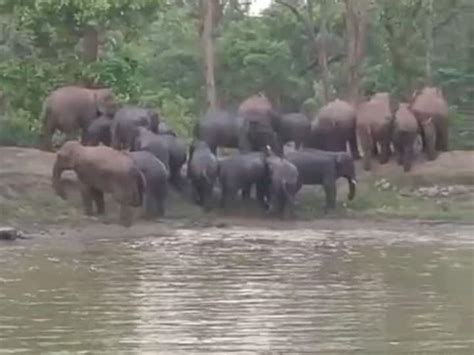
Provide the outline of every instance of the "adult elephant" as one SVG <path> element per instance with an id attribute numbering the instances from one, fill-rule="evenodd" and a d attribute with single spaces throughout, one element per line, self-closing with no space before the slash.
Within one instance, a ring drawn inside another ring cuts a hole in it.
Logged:
<path id="1" fill-rule="evenodd" d="M 114 96 L 110 89 L 91 89 L 75 86 L 65 86 L 57 89 L 50 93 L 45 100 L 42 107 L 41 120 L 43 123 L 41 137 L 41 145 L 44 150 L 52 150 L 52 137 L 55 131 L 58 130 L 66 134 L 67 139 L 72 139 L 79 129 L 84 131 L 90 123 L 101 115 L 111 118 L 116 112 L 118 105 Z"/>
<path id="2" fill-rule="evenodd" d="M 238 192 L 242 191 L 242 197 L 245 201 L 250 198 L 251 190 L 254 185 L 256 185 L 257 199 L 263 208 L 266 209 L 266 199 L 268 195 L 268 187 L 266 165 L 265 156 L 263 152 L 252 152 L 243 154 L 236 154 L 219 160 L 218 178 L 222 189 L 221 198 L 221 207 L 226 208 L 235 198 Z"/>
<path id="3" fill-rule="evenodd" d="M 393 116 L 391 102 L 389 93 L 383 92 L 374 95 L 367 101 L 360 104 L 357 111 L 357 131 L 363 152 L 363 166 L 365 170 L 371 170 L 372 156 L 378 154 L 380 164 L 384 164 L 388 162 L 391 154 L 390 146 L 391 145 Z M 380 149 L 380 155 L 378 153 Z"/>
<path id="4" fill-rule="evenodd" d="M 130 147 L 130 151 L 148 151 L 161 161 L 165 166 L 168 171 L 170 171 L 170 153 L 168 148 L 164 140 L 159 135 L 154 133 L 147 128 L 139 126 L 141 127 L 137 127 L 137 132 L 135 137 Z"/>
<path id="5" fill-rule="evenodd" d="M 265 95 L 261 94 L 249 97 L 240 104 L 238 111 L 238 115 L 243 121 L 239 131 L 239 150 L 244 153 L 254 151 L 264 151 L 266 146 L 270 146 L 272 150 L 278 154 L 282 154 L 282 145 L 279 136 L 281 121 L 281 117 L 273 108 L 270 102 Z"/>
<path id="6" fill-rule="evenodd" d="M 185 141 L 175 135 L 167 133 L 159 133 L 157 137 L 167 149 L 169 158 L 169 163 L 170 181 L 173 185 L 173 186 L 179 190 L 183 187 L 183 182 L 181 174 L 182 167 L 186 163 L 187 157 L 187 145 Z"/>
<path id="7" fill-rule="evenodd" d="M 146 151 L 137 151 L 128 153 L 132 158 L 139 169 L 144 175 L 146 183 L 146 187 L 144 193 L 143 203 L 145 211 L 145 216 L 148 218 L 164 217 L 165 209 L 164 205 L 168 192 L 168 185 L 169 173 L 164 164 L 152 154 Z"/>
<path id="8" fill-rule="evenodd" d="M 336 179 L 340 178 L 344 178 L 347 180 L 349 188 L 348 197 L 347 195 L 348 200 L 353 200 L 356 194 L 356 184 L 357 186 L 356 171 L 354 161 L 350 153 L 346 152 L 332 152 L 313 149 L 309 148 L 305 148 L 304 151 L 309 152 L 312 154 L 320 154 L 324 156 L 330 157 L 333 161 L 336 167 Z"/>
<path id="9" fill-rule="evenodd" d="M 306 146 L 312 148 L 329 151 L 347 151 L 347 143 L 349 146 L 353 159 L 360 159 L 357 143 L 356 126 L 356 112 L 353 106 L 347 102 L 339 99 L 335 99 L 324 106 L 320 109 L 315 120 L 311 123 L 311 131 Z"/>
<path id="10" fill-rule="evenodd" d="M 412 102 L 410 107 L 416 118 L 421 129 L 424 146 L 428 159 L 435 160 L 438 151 L 448 151 L 448 105 L 440 88 L 432 87 L 425 87 L 419 92 L 414 93 Z"/>
<path id="11" fill-rule="evenodd" d="M 414 158 L 415 141 L 418 134 L 418 126 L 416 118 L 410 110 L 408 103 L 400 103 L 398 108 L 395 114 L 393 136 L 393 144 L 398 156 L 398 163 L 403 166 L 405 172 L 410 171 Z"/>
<path id="12" fill-rule="evenodd" d="M 205 141 L 214 154 L 217 154 L 217 147 L 238 148 L 239 146 L 239 133 L 243 120 L 236 115 L 224 110 L 210 110 L 201 118 L 194 128 L 194 137 L 198 140 Z"/>
<path id="13" fill-rule="evenodd" d="M 326 198 L 325 211 L 335 209 L 336 203 L 336 187 L 337 171 L 334 159 L 326 154 L 318 153 L 310 149 L 304 149 L 286 153 L 286 158 L 298 169 L 298 190 L 304 185 L 322 185 L 324 189 Z"/>
<path id="14" fill-rule="evenodd" d="M 112 123 L 111 130 L 112 147 L 119 150 L 122 149 L 130 149 L 138 134 L 138 127 L 144 127 L 148 129 L 153 133 L 157 133 L 160 119 L 158 114 L 152 110 L 136 106 L 124 106 L 116 112 Z"/>
<path id="15" fill-rule="evenodd" d="M 132 225 L 133 214 L 129 207 L 140 207 L 143 201 L 143 194 L 146 183 L 144 177 L 130 156 L 105 146 L 87 147 L 76 141 L 68 141 L 58 150 L 52 173 L 52 184 L 54 189 L 59 196 L 66 199 L 66 195 L 60 180 L 62 172 L 66 170 L 74 170 L 79 180 L 84 210 L 86 215 L 93 215 L 93 203 L 95 203 L 98 214 L 105 214 L 104 193 L 110 193 L 120 205 L 120 222 L 125 226 Z"/>
<path id="16" fill-rule="evenodd" d="M 305 114 L 301 113 L 290 113 L 282 115 L 280 123 L 279 135 L 281 143 L 284 144 L 288 142 L 295 142 L 295 148 L 298 149 L 307 141 L 310 134 L 311 128 L 311 122 Z"/>

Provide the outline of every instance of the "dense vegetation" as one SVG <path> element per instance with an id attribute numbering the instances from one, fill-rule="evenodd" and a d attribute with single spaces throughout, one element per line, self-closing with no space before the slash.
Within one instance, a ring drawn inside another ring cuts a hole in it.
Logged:
<path id="1" fill-rule="evenodd" d="M 462 122 L 470 123 L 463 111 L 474 110 L 474 3 L 470 0 L 377 0 L 276 0 L 259 16 L 249 16 L 249 1 L 224 0 L 0 0 L 0 144 L 34 144 L 40 126 L 39 117 L 42 101 L 51 89 L 67 84 L 111 87 L 123 100 L 148 105 L 159 110 L 180 134 L 189 134 L 192 123 L 209 105 L 211 72 L 215 76 L 216 100 L 220 106 L 234 106 L 246 95 L 263 90 L 285 111 L 299 110 L 305 99 L 312 98 L 317 106 L 336 96 L 358 96 L 378 90 L 387 90 L 403 100 L 419 85 L 431 82 L 442 87 L 453 109 L 453 121 L 457 136 L 454 146 L 462 146 L 464 141 L 473 141 L 472 131 L 466 132 Z M 209 69 L 209 55 L 213 56 L 215 64 Z M 204 35 L 211 25 L 209 39 Z"/>

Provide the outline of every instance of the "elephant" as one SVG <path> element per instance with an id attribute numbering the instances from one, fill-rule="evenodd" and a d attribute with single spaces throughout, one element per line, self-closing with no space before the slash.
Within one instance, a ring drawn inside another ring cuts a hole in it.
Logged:
<path id="1" fill-rule="evenodd" d="M 410 171 L 414 158 L 414 147 L 416 138 L 418 134 L 418 124 L 416 119 L 409 107 L 409 103 L 400 103 L 397 112 L 396 110 L 393 128 L 393 145 L 398 156 L 398 163 L 403 166 L 405 172 Z"/>
<path id="2" fill-rule="evenodd" d="M 165 213 L 165 209 L 164 205 L 168 192 L 168 185 L 169 173 L 164 164 L 150 152 L 144 151 L 128 152 L 128 154 L 133 160 L 145 178 L 146 184 L 143 200 L 143 204 L 145 211 L 145 216 L 149 218 L 163 217 Z"/>
<path id="3" fill-rule="evenodd" d="M 352 105 L 340 99 L 336 99 L 323 106 L 318 112 L 316 118 L 311 124 L 310 133 L 308 137 L 305 146 L 309 148 L 314 148 L 327 151 L 347 151 L 347 144 L 349 146 L 352 157 L 356 160 L 360 158 L 357 142 L 356 127 L 356 111 Z"/>
<path id="4" fill-rule="evenodd" d="M 174 135 L 159 133 L 157 137 L 164 145 L 168 151 L 169 159 L 169 163 L 170 181 L 173 185 L 173 186 L 179 190 L 183 187 L 183 183 L 182 179 L 181 172 L 183 166 L 186 162 L 187 158 L 187 147 L 186 142 L 182 139 Z"/>
<path id="5" fill-rule="evenodd" d="M 55 131 L 58 130 L 66 134 L 68 140 L 73 139 L 75 134 L 78 130 L 82 130 L 82 134 L 92 121 L 102 115 L 112 117 L 118 108 L 118 104 L 111 90 L 109 89 L 91 89 L 75 86 L 66 86 L 57 89 L 51 92 L 44 101 L 43 104 L 40 118 L 43 123 L 41 137 L 41 145 L 43 150 L 52 150 L 52 137 Z"/>
<path id="6" fill-rule="evenodd" d="M 83 144 L 89 146 L 96 146 L 102 143 L 103 145 L 110 146 L 111 144 L 111 131 L 112 119 L 106 116 L 100 116 L 100 117 L 91 122 L 84 132 L 83 139 Z"/>
<path id="7" fill-rule="evenodd" d="M 280 218 L 284 218 L 286 209 L 290 216 L 294 218 L 295 195 L 299 189 L 298 182 L 298 171 L 295 165 L 290 162 L 285 158 L 277 156 L 269 149 L 267 149 L 267 156 L 265 160 L 267 171 L 267 176 L 269 187 L 269 213 L 279 215 Z"/>
<path id="8" fill-rule="evenodd" d="M 241 118 L 226 111 L 220 110 L 210 110 L 205 115 L 194 127 L 194 135 L 195 139 L 201 140 L 207 143 L 209 147 L 214 154 L 217 154 L 217 147 L 238 148 L 239 146 L 239 136 L 240 128 L 243 122 Z"/>
<path id="9" fill-rule="evenodd" d="M 154 133 L 147 128 L 140 126 L 136 127 L 137 133 L 132 143 L 130 151 L 147 151 L 151 153 L 163 163 L 168 171 L 170 171 L 170 154 L 169 149 L 165 142 L 160 135 Z"/>
<path id="10" fill-rule="evenodd" d="M 357 111 L 357 131 L 364 156 L 363 159 L 363 167 L 366 171 L 371 169 L 371 164 L 372 156 L 377 154 L 379 150 L 378 144 L 380 145 L 379 164 L 384 164 L 388 162 L 391 154 L 390 146 L 391 142 L 393 118 L 390 95 L 385 93 L 377 93 L 368 100 L 360 104 Z"/>
<path id="11" fill-rule="evenodd" d="M 332 158 L 335 164 L 336 168 L 336 179 L 341 178 L 341 177 L 346 179 L 349 187 L 348 200 L 354 200 L 356 193 L 356 187 L 357 183 L 356 172 L 354 161 L 350 153 L 346 152 L 332 152 L 319 150 L 308 148 L 304 148 L 304 150 L 313 154 L 320 154 Z"/>
<path id="12" fill-rule="evenodd" d="M 262 94 L 258 94 L 248 98 L 241 103 L 238 109 L 238 116 L 243 119 L 239 132 L 239 148 L 242 153 L 254 151 L 264 151 L 266 146 L 270 146 L 273 151 L 280 155 L 282 154 L 283 150 L 279 135 L 281 123 L 281 115 L 275 111 L 266 96 Z"/>
<path id="13" fill-rule="evenodd" d="M 432 160 L 436 159 L 438 151 L 448 151 L 448 105 L 444 97 L 441 89 L 434 87 L 425 87 L 420 91 L 414 93 L 410 108 L 417 120 L 421 130 L 424 146 L 428 159 Z"/>
<path id="14" fill-rule="evenodd" d="M 280 140 L 282 144 L 292 141 L 295 143 L 295 148 L 298 149 L 307 141 L 311 130 L 311 123 L 307 116 L 302 113 L 290 113 L 282 115 L 280 123 L 280 130 L 279 134 Z"/>
<path id="15" fill-rule="evenodd" d="M 196 202 L 206 210 L 211 209 L 213 189 L 218 175 L 219 165 L 217 158 L 205 141 L 195 141 L 190 145 L 189 152 L 189 156 L 187 174 L 192 186 Z"/>
<path id="16" fill-rule="evenodd" d="M 130 149 L 134 141 L 138 134 L 138 127 L 143 127 L 147 128 L 154 133 L 158 133 L 158 128 L 160 119 L 157 113 L 148 109 L 135 106 L 124 106 L 115 113 L 111 128 L 112 147 L 119 150 L 124 149 Z"/>
<path id="17" fill-rule="evenodd" d="M 245 200 L 249 199 L 253 184 L 256 186 L 257 194 L 257 200 L 264 209 L 267 209 L 266 199 L 268 195 L 266 172 L 265 154 L 262 152 L 251 152 L 243 154 L 236 154 L 219 160 L 219 166 L 218 179 L 222 188 L 221 199 L 221 207 L 225 209 L 235 197 L 239 191 L 242 191 L 242 198 Z"/>
<path id="18" fill-rule="evenodd" d="M 335 209 L 336 203 L 336 187 L 337 171 L 335 161 L 335 159 L 327 154 L 323 154 L 311 149 L 304 149 L 286 153 L 286 158 L 298 169 L 298 186 L 297 191 L 304 185 L 322 185 L 324 189 L 326 198 L 325 211 L 327 212 L 330 210 Z"/>
<path id="19" fill-rule="evenodd" d="M 79 141 L 67 141 L 57 152 L 52 174 L 52 184 L 54 189 L 59 196 L 66 200 L 66 195 L 61 182 L 61 175 L 64 170 L 74 170 L 79 181 L 85 215 L 93 215 L 93 203 L 95 203 L 98 215 L 105 214 L 104 193 L 110 193 L 120 206 L 120 223 L 125 226 L 130 227 L 133 221 L 133 214 L 129 207 L 138 207 L 142 205 L 144 192 L 146 184 L 145 178 L 136 165 L 131 157 L 126 154 L 105 146 L 90 147 L 84 146 Z"/>

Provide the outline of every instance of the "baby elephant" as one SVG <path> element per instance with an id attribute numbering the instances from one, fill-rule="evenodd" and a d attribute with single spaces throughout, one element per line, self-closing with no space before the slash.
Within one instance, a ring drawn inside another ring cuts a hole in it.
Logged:
<path id="1" fill-rule="evenodd" d="M 98 214 L 105 214 L 104 193 L 111 193 L 120 206 L 120 222 L 125 226 L 132 225 L 133 214 L 130 207 L 140 207 L 143 201 L 143 194 L 145 187 L 145 178 L 130 156 L 105 146 L 91 147 L 84 146 L 77 141 L 68 141 L 59 149 L 53 169 L 52 178 L 53 188 L 60 197 L 66 198 L 60 179 L 63 170 L 74 170 L 79 180 L 85 215 L 93 215 L 93 202 L 95 202 Z"/>
<path id="2" fill-rule="evenodd" d="M 165 212 L 164 203 L 166 199 L 168 191 L 168 183 L 169 175 L 168 171 L 163 163 L 151 153 L 146 151 L 137 151 L 128 153 L 132 158 L 137 166 L 144 175 L 146 183 L 144 198 L 145 217 L 149 218 L 163 217 Z"/>
<path id="3" fill-rule="evenodd" d="M 189 157 L 187 173 L 192 186 L 196 201 L 202 207 L 207 210 L 211 208 L 213 188 L 218 174 L 218 161 L 216 157 L 212 152 L 211 149 L 205 141 L 194 141 L 189 148 Z"/>
<path id="4" fill-rule="evenodd" d="M 101 116 L 93 121 L 89 125 L 83 134 L 83 144 L 89 146 L 98 146 L 101 142 L 103 145 L 110 146 L 111 144 L 111 129 L 112 119 L 106 116 Z"/>
<path id="5" fill-rule="evenodd" d="M 266 160 L 270 190 L 270 201 L 269 212 L 276 215 L 277 213 L 282 219 L 285 215 L 285 210 L 288 210 L 290 217 L 294 217 L 294 207 L 295 195 L 299 189 L 298 182 L 298 171 L 295 165 L 294 165 L 286 159 L 277 156 L 270 152 L 269 151 Z"/>
<path id="6" fill-rule="evenodd" d="M 403 166 L 405 172 L 410 171 L 414 157 L 414 148 L 415 142 L 418 132 L 418 124 L 415 117 L 409 108 L 409 104 L 405 103 L 400 103 L 399 107 L 395 115 L 394 126 L 393 141 L 395 149 L 398 155 L 398 163 Z"/>

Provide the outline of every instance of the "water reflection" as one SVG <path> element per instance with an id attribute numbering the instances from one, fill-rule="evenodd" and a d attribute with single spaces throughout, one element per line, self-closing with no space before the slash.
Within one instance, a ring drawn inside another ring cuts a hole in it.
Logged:
<path id="1" fill-rule="evenodd" d="M 0 352 L 104 351 L 110 353 L 124 352 L 201 353 L 319 353 L 324 352 L 399 353 L 414 352 L 474 353 L 474 319 L 473 292 L 474 251 L 470 232 L 439 235 L 435 229 L 407 233 L 384 231 L 300 231 L 210 230 L 181 230 L 162 236 L 132 239 L 83 237 L 78 239 L 45 237 L 26 243 L 0 245 Z"/>

